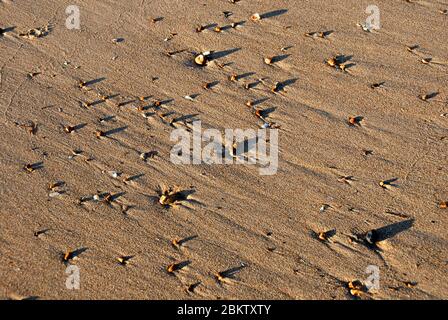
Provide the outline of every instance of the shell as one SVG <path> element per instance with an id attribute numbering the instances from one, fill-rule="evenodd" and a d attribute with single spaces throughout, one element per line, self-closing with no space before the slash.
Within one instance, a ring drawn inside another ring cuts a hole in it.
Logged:
<path id="1" fill-rule="evenodd" d="M 326 61 L 326 62 L 329 66 L 334 67 L 337 65 L 337 62 L 335 58 L 331 58 Z"/>
<path id="2" fill-rule="evenodd" d="M 207 59 L 205 55 L 204 54 L 200 54 L 196 56 L 194 60 L 197 65 L 201 66 L 205 66 L 207 62 Z"/>
<path id="3" fill-rule="evenodd" d="M 174 273 L 177 269 L 177 268 L 176 264 L 171 264 L 166 268 L 168 269 L 166 269 L 168 273 Z"/>
<path id="4" fill-rule="evenodd" d="M 271 92 L 275 93 L 280 91 L 281 85 L 281 83 L 280 82 L 276 82 L 273 87 L 272 86 Z"/>
<path id="5" fill-rule="evenodd" d="M 260 21 L 262 19 L 260 15 L 261 14 L 255 13 L 250 17 L 250 20 L 255 22 L 256 21 Z"/>
<path id="6" fill-rule="evenodd" d="M 318 235 L 318 239 L 323 240 L 321 241 L 325 241 L 327 240 L 327 236 L 326 232 L 319 232 Z"/>
<path id="7" fill-rule="evenodd" d="M 272 64 L 273 60 L 273 58 L 271 57 L 268 57 L 264 58 L 264 63 L 268 65 Z"/>
<path id="8" fill-rule="evenodd" d="M 110 171 L 109 173 L 112 178 L 118 178 L 119 175 L 118 172 L 114 171 Z"/>
<path id="9" fill-rule="evenodd" d="M 171 242 L 172 246 L 177 248 L 181 245 L 180 240 L 176 239 L 173 239 Z"/>
<path id="10" fill-rule="evenodd" d="M 66 133 L 70 133 L 74 131 L 75 128 L 72 126 L 66 126 L 65 125 L 64 130 Z"/>
<path id="11" fill-rule="evenodd" d="M 358 123 L 357 119 L 355 118 L 357 117 L 352 117 L 350 116 L 348 120 L 349 124 L 353 125 L 357 125 Z"/>
<path id="12" fill-rule="evenodd" d="M 29 172 L 33 172 L 35 169 L 32 164 L 26 164 L 24 167 L 25 170 Z"/>
<path id="13" fill-rule="evenodd" d="M 95 133 L 95 134 L 98 139 L 100 139 L 100 138 L 105 136 L 105 133 L 103 131 L 99 130 L 98 129 Z"/>
<path id="14" fill-rule="evenodd" d="M 220 272 L 219 272 L 215 274 L 215 277 L 218 282 L 223 282 L 225 280 L 225 276 Z"/>

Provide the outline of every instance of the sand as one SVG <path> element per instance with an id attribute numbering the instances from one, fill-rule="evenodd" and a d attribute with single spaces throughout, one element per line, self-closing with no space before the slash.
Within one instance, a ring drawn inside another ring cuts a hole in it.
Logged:
<path id="1" fill-rule="evenodd" d="M 368 1 L 243 0 L 233 4 L 228 1 L 116 1 L 72 1 L 80 7 L 81 30 L 66 29 L 66 5 L 58 1 L 4 0 L 0 2 L 0 27 L 5 31 L 0 37 L 0 299 L 444 299 L 448 298 L 447 266 L 448 258 L 447 210 L 441 202 L 448 201 L 447 146 L 448 51 L 447 16 L 438 10 L 448 9 L 447 1 L 375 1 L 381 12 L 381 30 L 366 32 L 356 24 L 365 22 Z M 171 130 L 195 119 L 208 128 L 259 128 L 261 122 L 244 103 L 262 99 L 255 107 L 265 111 L 265 119 L 279 128 L 279 156 L 278 173 L 263 177 L 254 165 L 174 165 L 170 160 Z M 189 194 L 178 206 L 165 207 L 158 203 L 158 186 L 177 187 Z M 68 264 L 80 268 L 80 290 L 69 290 L 66 286 Z M 194 66 L 193 54 L 212 50 L 218 55 L 204 68 Z M 337 55 L 345 55 L 352 66 L 343 72 L 324 63 Z M 366 289 L 368 265 L 379 269 L 379 288 Z M 49 26 L 47 35 L 32 40 L 19 35 L 30 29 Z M 333 31 L 325 37 L 307 37 L 304 33 Z M 349 282 L 359 280 L 364 286 L 357 291 L 349 289 Z M 270 92 L 276 81 L 284 84 L 282 92 Z M 253 23 L 248 17 L 257 12 L 263 19 Z M 202 89 L 204 82 L 217 82 L 210 90 Z M 276 57 L 271 65 L 264 64 L 265 57 Z M 375 238 L 370 243 L 366 234 L 373 229 Z M 438 92 L 423 102 L 420 96 Z M 198 25 L 207 26 L 201 33 L 194 30 Z M 371 85 L 384 82 L 384 86 L 372 90 Z M 187 95 L 197 95 L 192 102 L 183 97 Z M 362 121 L 349 124 L 350 116 Z M 431 63 L 422 63 L 421 58 L 432 58 Z M 117 258 L 132 256 L 121 264 Z M 107 134 L 97 139 L 96 130 Z M 225 18 L 224 10 L 234 13 Z M 100 193 L 99 202 L 91 197 Z M 214 26 L 225 27 L 215 33 Z"/>

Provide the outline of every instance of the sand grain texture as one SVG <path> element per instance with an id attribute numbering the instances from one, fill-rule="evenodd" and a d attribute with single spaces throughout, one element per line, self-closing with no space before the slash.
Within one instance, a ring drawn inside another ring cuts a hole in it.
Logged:
<path id="1" fill-rule="evenodd" d="M 374 33 L 365 32 L 355 24 L 364 22 L 369 1 L 347 0 L 343 1 L 243 0 L 234 5 L 227 1 L 105 1 L 93 0 L 77 1 L 81 11 L 81 30 L 68 30 L 65 26 L 65 6 L 57 1 L 0 1 L 0 28 L 9 30 L 0 36 L 0 298 L 34 297 L 53 299 L 352 299 L 345 284 L 355 279 L 365 281 L 368 264 L 380 267 L 381 289 L 363 298 L 386 299 L 423 299 L 448 298 L 447 271 L 448 254 L 447 211 L 438 204 L 448 200 L 448 117 L 447 64 L 421 63 L 421 58 L 432 57 L 434 61 L 448 62 L 447 16 L 437 11 L 448 7 L 447 1 L 376 1 L 381 11 L 382 29 Z M 174 165 L 170 161 L 172 127 L 156 114 L 169 113 L 168 119 L 198 119 L 208 128 L 259 128 L 260 122 L 244 103 L 262 99 L 256 107 L 271 111 L 266 118 L 280 126 L 278 174 L 260 177 L 257 166 Z M 166 209 L 153 200 L 160 184 L 192 191 L 184 206 Z M 81 271 L 81 290 L 67 290 L 65 268 L 60 255 L 67 250 L 85 249 L 73 262 Z M 353 65 L 346 73 L 326 65 L 325 60 L 339 54 L 349 56 Z M 204 68 L 194 67 L 193 54 L 214 49 L 217 58 Z M 373 248 L 356 237 L 380 228 L 385 240 Z M 49 25 L 49 35 L 32 40 L 19 36 L 23 31 Z M 78 201 L 84 197 L 105 193 L 110 201 Z M 326 39 L 306 37 L 305 32 L 333 31 Z M 270 90 L 275 81 L 285 83 L 284 91 L 274 94 Z M 318 239 L 316 233 L 337 230 L 325 242 Z M 395 178 L 396 187 L 382 188 L 379 182 Z M 417 96 L 439 91 L 439 95 L 424 102 Z M 166 272 L 168 265 L 188 262 L 173 273 Z M 229 270 L 233 277 L 218 280 L 215 274 Z M 358 125 L 349 125 L 348 117 L 364 117 Z M 261 21 L 253 22 L 248 19 L 256 11 L 262 15 Z M 27 164 L 39 164 L 32 173 L 22 169 Z M 31 121 L 38 126 L 33 135 L 26 127 Z M 123 266 L 116 258 L 133 255 Z M 265 57 L 277 57 L 270 66 L 263 61 Z M 202 88 L 205 82 L 217 84 L 207 91 Z M 210 26 L 198 34 L 194 29 L 199 25 Z M 405 49 L 418 44 L 417 55 Z M 385 87 L 371 89 L 371 84 L 383 82 Z M 82 154 L 69 159 L 73 150 L 82 150 Z M 62 185 L 49 190 L 49 184 L 63 181 Z M 188 238 L 178 246 L 170 241 Z M 215 24 L 223 28 L 222 33 L 213 31 Z M 225 27 L 233 23 L 243 22 L 237 28 Z M 74 127 L 71 133 L 64 132 L 64 126 Z M 237 81 L 228 81 L 232 74 L 238 75 Z M 98 130 L 105 134 L 98 139 L 94 132 Z M 324 204 L 330 205 L 322 213 L 319 209 Z M 192 102 L 183 98 L 196 95 Z M 233 12 L 227 19 L 222 12 Z M 141 153 L 149 155 L 144 162 Z"/>

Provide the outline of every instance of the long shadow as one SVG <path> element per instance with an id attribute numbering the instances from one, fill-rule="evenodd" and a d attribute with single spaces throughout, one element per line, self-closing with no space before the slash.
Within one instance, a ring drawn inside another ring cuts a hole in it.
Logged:
<path id="1" fill-rule="evenodd" d="M 276 110 L 276 108 L 274 107 L 269 107 L 271 108 L 267 108 L 260 111 L 260 115 L 263 117 L 265 117 L 270 116 L 268 115 Z"/>
<path id="2" fill-rule="evenodd" d="M 206 89 L 212 89 L 220 83 L 220 82 L 216 80 L 217 81 L 214 81 L 207 83 L 207 85 Z"/>
<path id="3" fill-rule="evenodd" d="M 387 185 L 395 187 L 398 187 L 398 185 L 393 182 L 399 181 L 398 180 L 398 178 L 394 178 L 387 180 L 383 181 L 384 184 Z"/>
<path id="4" fill-rule="evenodd" d="M 114 115 L 110 115 L 108 116 L 102 117 L 100 120 L 100 122 L 106 122 L 111 121 L 117 117 Z"/>
<path id="5" fill-rule="evenodd" d="M 77 249 L 73 251 L 71 256 L 73 257 L 71 258 L 74 258 L 78 256 L 84 252 L 88 250 L 88 248 L 84 247 Z"/>
<path id="6" fill-rule="evenodd" d="M 118 107 L 126 106 L 127 105 L 135 102 L 138 100 L 132 99 L 134 100 L 129 100 L 118 103 Z"/>
<path id="7" fill-rule="evenodd" d="M 145 101 L 149 99 L 152 98 L 152 95 L 148 96 L 144 96 L 141 98 L 144 102 Z"/>
<path id="8" fill-rule="evenodd" d="M 107 79 L 105 77 L 101 77 L 101 78 L 94 79 L 89 81 L 84 82 L 84 85 L 87 86 L 93 85 L 103 81 Z"/>
<path id="9" fill-rule="evenodd" d="M 110 130 L 105 132 L 104 134 L 105 136 L 109 136 L 123 131 L 127 129 L 128 127 L 129 126 L 125 126 L 121 127 L 113 129 Z"/>
<path id="10" fill-rule="evenodd" d="M 327 37 L 334 33 L 334 30 L 328 30 L 330 31 L 326 31 L 322 32 L 322 36 L 325 37 Z"/>
<path id="11" fill-rule="evenodd" d="M 175 195 L 177 196 L 179 200 L 189 200 L 188 197 L 196 192 L 194 189 L 189 189 L 187 190 L 180 191 Z"/>
<path id="12" fill-rule="evenodd" d="M 297 78 L 294 78 L 286 80 L 281 83 L 284 86 L 288 86 L 293 84 L 299 79 Z"/>
<path id="13" fill-rule="evenodd" d="M 182 239 L 178 241 L 178 244 L 181 245 L 185 244 L 187 242 L 195 239 L 198 238 L 198 235 L 192 235 L 194 236 L 190 236 Z"/>
<path id="14" fill-rule="evenodd" d="M 350 61 L 353 57 L 352 55 L 339 55 L 335 57 L 336 63 L 339 64 L 344 64 Z"/>
<path id="15" fill-rule="evenodd" d="M 76 131 L 85 127 L 86 125 L 87 127 L 87 123 L 83 123 L 76 125 L 72 128 Z"/>
<path id="16" fill-rule="evenodd" d="M 161 104 L 158 106 L 162 106 L 170 103 L 174 101 L 174 99 L 166 99 L 158 102 Z M 158 107 L 156 106 L 154 105 L 154 107 Z"/>
<path id="17" fill-rule="evenodd" d="M 38 162 L 33 164 L 32 163 L 32 168 L 35 170 L 44 168 L 43 167 L 43 162 Z"/>
<path id="18" fill-rule="evenodd" d="M 23 300 L 39 300 L 40 297 L 38 296 L 29 296 L 22 299 Z"/>
<path id="19" fill-rule="evenodd" d="M 120 96 L 120 94 L 109 94 L 111 95 L 107 95 L 106 98 L 106 99 L 110 99 L 109 100 Z"/>
<path id="20" fill-rule="evenodd" d="M 38 170 L 43 168 L 44 166 L 43 167 L 43 162 L 35 162 L 37 163 L 30 164 L 25 166 L 25 169 Z"/>
<path id="21" fill-rule="evenodd" d="M 189 265 L 190 263 L 191 265 L 191 261 L 187 260 L 177 264 L 177 268 L 179 268 L 176 270 L 179 270 Z"/>
<path id="22" fill-rule="evenodd" d="M 201 95 L 197 93 L 194 94 L 190 94 L 188 99 L 190 98 L 194 100 L 195 99 Z"/>
<path id="23" fill-rule="evenodd" d="M 294 79 L 289 79 L 282 82 L 279 82 L 277 87 L 278 89 L 278 91 L 283 91 L 286 87 L 291 85 L 295 83 L 298 79 L 299 78 L 292 78 Z"/>
<path id="24" fill-rule="evenodd" d="M 247 72 L 240 75 L 237 75 L 236 79 L 239 80 L 252 76 L 256 74 L 255 72 Z"/>
<path id="25" fill-rule="evenodd" d="M 408 230 L 412 227 L 414 223 L 414 219 L 407 220 L 395 223 L 376 229 L 370 231 L 366 236 L 369 243 L 375 243 L 389 239 L 404 231 Z"/>
<path id="26" fill-rule="evenodd" d="M 118 199 L 126 194 L 126 192 L 120 192 L 112 195 L 111 193 L 111 201 L 114 201 Z"/>
<path id="27" fill-rule="evenodd" d="M 337 231 L 336 229 L 332 229 L 324 232 L 323 233 L 325 239 L 329 239 L 334 236 L 336 235 Z M 321 238 L 319 233 L 312 231 L 311 234 L 314 238 L 320 241 L 323 241 L 323 239 Z"/>
<path id="28" fill-rule="evenodd" d="M 232 279 L 235 278 L 235 275 L 240 272 L 240 271 L 246 267 L 245 265 L 241 265 L 241 266 L 228 269 L 219 273 L 223 277 Z"/>
<path id="29" fill-rule="evenodd" d="M 71 260 L 77 257 L 81 254 L 87 250 L 89 249 L 85 247 L 83 247 L 78 249 L 77 249 L 69 253 L 67 257 L 65 252 L 61 252 L 61 260 L 64 264 L 68 264 L 69 262 L 69 260 Z"/>
<path id="30" fill-rule="evenodd" d="M 181 262 L 173 265 L 171 272 L 168 273 L 173 276 L 174 276 L 174 272 L 182 269 L 187 266 L 191 264 L 191 262 L 190 260 L 186 260 L 186 261 Z"/>
<path id="31" fill-rule="evenodd" d="M 90 106 L 95 106 L 105 102 L 104 100 L 100 99 L 95 101 L 94 101 L 90 103 Z"/>
<path id="32" fill-rule="evenodd" d="M 195 121 L 196 120 L 195 116 L 196 117 L 200 114 L 192 114 L 188 115 L 184 115 L 174 119 L 173 122 L 181 122 L 189 120 L 191 121 Z"/>
<path id="33" fill-rule="evenodd" d="M 16 29 L 16 27 L 14 26 L 10 27 L 4 28 L 0 28 L 0 36 L 1 36 L 6 33 L 9 32 L 10 32 Z"/>
<path id="34" fill-rule="evenodd" d="M 246 22 L 245 20 L 241 20 L 241 21 L 234 22 L 235 26 L 243 26 L 247 23 Z"/>
<path id="35" fill-rule="evenodd" d="M 286 59 L 291 55 L 289 54 L 284 54 L 286 55 L 281 55 L 273 57 L 272 59 L 272 63 L 276 63 L 282 61 Z"/>
<path id="36" fill-rule="evenodd" d="M 347 70 L 357 65 L 354 63 L 349 63 L 345 65 L 345 69 Z"/>
<path id="37" fill-rule="evenodd" d="M 220 51 L 215 52 L 211 53 L 208 57 L 209 61 L 213 61 L 213 60 L 222 58 L 234 53 L 241 50 L 241 48 L 234 48 L 232 49 L 231 49 Z"/>
<path id="38" fill-rule="evenodd" d="M 256 81 L 246 84 L 245 88 L 248 89 L 252 89 L 256 87 L 261 83 L 263 83 L 259 80 L 256 80 Z"/>
<path id="39" fill-rule="evenodd" d="M 439 94 L 439 92 L 433 92 L 427 95 L 426 96 L 426 100 L 434 98 L 438 96 Z"/>
<path id="40" fill-rule="evenodd" d="M 261 18 L 264 19 L 275 17 L 281 15 L 282 15 L 288 12 L 288 10 L 286 9 L 279 9 L 281 10 L 276 10 L 265 13 L 260 15 Z"/>
<path id="41" fill-rule="evenodd" d="M 212 29 L 218 26 L 218 24 L 216 23 L 213 23 L 203 26 L 203 29 Z"/>
<path id="42" fill-rule="evenodd" d="M 141 174 L 137 174 L 129 177 L 125 180 L 129 182 L 134 181 L 144 176 L 146 174 L 142 173 Z"/>
<path id="43" fill-rule="evenodd" d="M 232 26 L 231 25 L 227 25 L 220 28 L 222 29 L 220 30 L 224 31 L 232 29 Z"/>
<path id="44" fill-rule="evenodd" d="M 268 98 L 263 98 L 259 99 L 255 101 L 252 102 L 252 105 L 255 106 L 261 104 L 266 101 L 270 99 Z"/>

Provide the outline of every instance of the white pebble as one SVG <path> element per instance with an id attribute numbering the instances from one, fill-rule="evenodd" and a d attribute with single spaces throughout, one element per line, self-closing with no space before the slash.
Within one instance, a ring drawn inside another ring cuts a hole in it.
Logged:
<path id="1" fill-rule="evenodd" d="M 118 173 L 115 171 L 111 171 L 110 174 L 113 178 L 117 178 L 118 177 Z"/>
<path id="2" fill-rule="evenodd" d="M 54 191 L 49 193 L 49 197 L 53 198 L 54 197 L 60 196 L 61 194 L 61 193 Z"/>
<path id="3" fill-rule="evenodd" d="M 263 130 L 264 129 L 270 128 L 270 123 L 266 122 L 262 125 Z"/>

